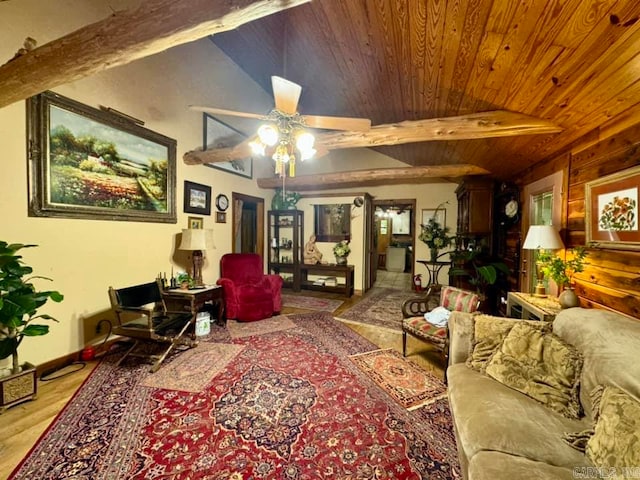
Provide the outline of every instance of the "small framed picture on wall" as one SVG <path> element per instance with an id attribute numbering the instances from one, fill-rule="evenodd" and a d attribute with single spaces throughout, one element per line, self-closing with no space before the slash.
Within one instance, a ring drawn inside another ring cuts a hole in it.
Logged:
<path id="1" fill-rule="evenodd" d="M 188 217 L 188 228 L 191 229 L 203 229 L 203 218 L 201 217 L 190 217 L 192 216 Z"/>
<path id="2" fill-rule="evenodd" d="M 222 212 L 218 211 L 217 213 L 216 211 L 216 223 L 226 223 L 226 212 Z"/>
<path id="3" fill-rule="evenodd" d="M 203 215 L 210 215 L 211 211 L 211 187 L 193 182 L 184 180 L 184 213 L 191 213 Z"/>

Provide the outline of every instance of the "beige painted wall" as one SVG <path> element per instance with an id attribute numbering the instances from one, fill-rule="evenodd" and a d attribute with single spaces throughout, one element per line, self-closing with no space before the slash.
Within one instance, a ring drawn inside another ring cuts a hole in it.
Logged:
<path id="1" fill-rule="evenodd" d="M 184 152 L 200 146 L 202 141 L 202 115 L 187 109 L 189 104 L 203 104 L 255 112 L 268 111 L 272 106 L 272 95 L 263 91 L 208 40 L 204 39 L 73 83 L 51 89 L 56 92 L 91 106 L 106 105 L 145 121 L 146 127 L 177 140 L 177 224 L 27 217 L 27 168 L 25 103 L 21 102 L 0 109 L 0 143 L 2 147 L 0 183 L 0 239 L 13 243 L 34 243 L 40 246 L 24 252 L 24 259 L 38 274 L 53 278 L 53 283 L 44 282 L 41 287 L 59 289 L 66 297 L 61 304 L 50 303 L 43 311 L 60 319 L 47 337 L 27 338 L 21 347 L 21 359 L 40 364 L 79 350 L 88 342 L 96 341 L 95 326 L 100 319 L 111 317 L 107 293 L 108 286 L 120 287 L 148 281 L 159 273 L 188 268 L 189 258 L 176 249 L 176 237 L 187 224 L 188 214 L 182 213 L 183 181 L 188 180 L 211 185 L 214 199 L 217 194 L 237 192 L 264 198 L 268 209 L 273 192 L 257 188 L 255 178 L 272 175 L 272 166 L 270 161 L 254 161 L 254 180 L 250 180 L 203 166 L 185 166 L 181 159 Z M 114 10 L 138 3 L 130 0 L 60 0 L 45 2 L 38 0 L 0 2 L 0 64 L 11 58 L 27 35 L 36 38 L 40 45 L 86 24 L 107 17 Z M 417 198 L 419 208 L 433 208 L 444 199 L 455 199 L 452 183 L 425 186 L 376 187 L 368 191 L 377 198 Z M 231 223 L 216 224 L 213 217 L 205 217 L 204 227 L 214 229 L 216 249 L 207 253 L 203 275 L 206 283 L 213 283 L 218 277 L 219 257 L 232 249 Z M 321 168 L 340 170 L 352 161 L 363 168 L 402 165 L 377 153 L 361 149 L 353 152 L 338 152 L 326 159 Z M 357 268 L 362 268 L 362 240 L 354 237 L 352 258 L 358 259 Z M 305 232 L 312 231 L 313 208 L 306 215 Z M 246 124 L 228 117 L 227 122 L 246 131 Z M 354 232 L 362 229 L 362 216 L 354 218 Z M 417 259 L 428 253 L 418 244 Z M 352 201 L 353 195 L 343 191 L 346 201 Z M 356 288 L 361 288 L 362 280 L 358 278 Z"/>

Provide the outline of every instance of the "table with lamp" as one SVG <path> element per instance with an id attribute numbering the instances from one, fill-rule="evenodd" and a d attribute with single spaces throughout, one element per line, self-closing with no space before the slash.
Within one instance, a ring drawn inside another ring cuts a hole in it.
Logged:
<path id="1" fill-rule="evenodd" d="M 560 304 L 556 297 L 552 297 L 547 295 L 544 283 L 544 276 L 541 263 L 536 262 L 536 276 L 537 282 L 533 294 L 522 292 L 509 292 L 507 296 L 507 313 L 508 317 L 545 321 L 553 321 L 561 309 Z M 552 225 L 531 225 L 529 229 L 522 248 L 526 250 L 554 250 L 563 249 L 564 245 L 557 230 Z"/>
<path id="2" fill-rule="evenodd" d="M 194 316 L 194 322 L 198 313 L 208 311 L 213 318 L 214 307 L 217 311 L 217 324 L 221 325 L 225 324 L 223 289 L 218 285 L 205 285 L 202 278 L 202 269 L 204 261 L 204 250 L 215 249 L 212 230 L 204 229 L 183 229 L 181 241 L 178 249 L 191 252 L 192 264 L 192 276 L 196 286 L 187 289 L 181 288 L 171 288 L 164 291 L 163 295 L 167 308 L 180 309 L 191 312 Z"/>

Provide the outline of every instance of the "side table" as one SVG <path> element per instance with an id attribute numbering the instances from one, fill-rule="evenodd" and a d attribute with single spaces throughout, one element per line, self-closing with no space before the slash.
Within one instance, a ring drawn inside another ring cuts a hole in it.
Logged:
<path id="1" fill-rule="evenodd" d="M 452 262 L 444 261 L 418 260 L 417 259 L 417 263 L 423 264 L 426 268 L 428 273 L 428 280 L 427 287 L 439 284 L 438 279 L 439 273 L 441 269 L 445 266 L 450 266 Z"/>
<path id="2" fill-rule="evenodd" d="M 508 292 L 507 297 L 507 316 L 513 318 L 518 318 L 528 320 L 534 320 L 552 322 L 560 311 L 561 307 L 556 297 L 539 297 L 523 292 Z"/>
<path id="3" fill-rule="evenodd" d="M 197 313 L 201 311 L 209 311 L 213 318 L 213 307 L 217 307 L 217 325 L 225 325 L 223 290 L 219 285 L 205 287 L 194 289 L 171 289 L 163 291 L 163 298 L 168 309 L 173 310 L 181 310 L 190 311 L 194 316 L 194 324 Z"/>

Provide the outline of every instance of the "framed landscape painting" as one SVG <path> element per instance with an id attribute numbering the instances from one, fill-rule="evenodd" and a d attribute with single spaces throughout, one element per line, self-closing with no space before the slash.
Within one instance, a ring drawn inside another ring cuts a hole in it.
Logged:
<path id="1" fill-rule="evenodd" d="M 585 185 L 586 219 L 586 241 L 589 246 L 619 249 L 640 250 L 640 232 L 638 214 L 638 206 L 640 183 L 640 165 L 590 182 Z"/>
<path id="2" fill-rule="evenodd" d="M 173 223 L 177 222 L 175 193 L 176 171 L 176 141 L 145 128 L 121 116 L 96 109 L 51 92 L 45 92 L 27 100 L 28 115 L 29 215 L 35 216 Z"/>
<path id="3" fill-rule="evenodd" d="M 232 127 L 210 115 L 203 113 L 203 149 L 224 148 L 235 147 L 246 139 L 245 135 Z M 219 162 L 206 164 L 206 166 L 222 170 L 248 178 L 252 178 L 252 157 L 244 159 L 235 160 L 228 162 Z"/>

